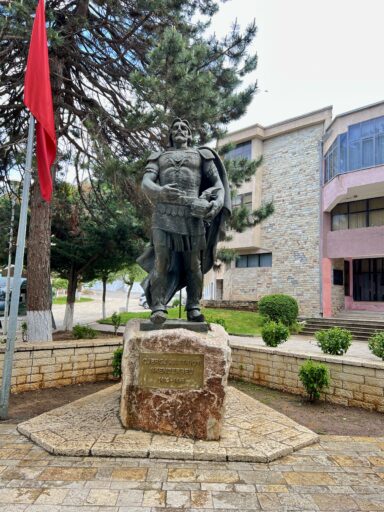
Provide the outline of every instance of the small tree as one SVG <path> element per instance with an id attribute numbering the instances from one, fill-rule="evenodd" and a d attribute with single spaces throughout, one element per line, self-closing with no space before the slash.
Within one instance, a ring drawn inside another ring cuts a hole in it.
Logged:
<path id="1" fill-rule="evenodd" d="M 126 299 L 125 311 L 128 312 L 129 306 L 129 302 L 130 296 L 134 283 L 142 281 L 146 277 L 146 273 L 138 264 L 134 263 L 124 268 L 121 272 L 117 273 L 117 276 L 121 277 L 125 283 L 128 287 Z"/>
<path id="2" fill-rule="evenodd" d="M 315 362 L 309 359 L 300 367 L 299 372 L 299 377 L 303 385 L 309 396 L 309 400 L 312 402 L 320 398 L 320 392 L 325 388 L 329 386 L 330 382 L 330 375 L 328 367 L 324 364 Z"/>

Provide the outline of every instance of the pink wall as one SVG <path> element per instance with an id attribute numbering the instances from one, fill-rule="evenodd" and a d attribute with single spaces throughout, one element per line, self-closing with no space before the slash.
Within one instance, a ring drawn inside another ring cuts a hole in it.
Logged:
<path id="1" fill-rule="evenodd" d="M 384 253 L 384 226 L 361 228 L 355 229 L 331 231 L 329 230 L 324 233 L 325 238 L 323 246 L 324 257 L 333 258 L 358 258 L 383 257 Z"/>
<path id="2" fill-rule="evenodd" d="M 332 264 L 331 260 L 327 258 L 322 258 L 322 290 L 323 312 L 323 317 L 332 317 L 332 304 L 331 289 L 332 285 L 331 281 L 332 273 Z"/>
<path id="3" fill-rule="evenodd" d="M 364 193 L 364 197 L 377 197 L 377 187 L 384 189 L 384 166 L 378 166 L 362 170 L 350 172 L 345 174 L 339 175 L 334 178 L 323 187 L 323 211 L 330 211 L 335 205 L 348 199 L 353 199 L 353 197 L 347 199 L 347 196 L 355 193 L 360 194 Z"/>

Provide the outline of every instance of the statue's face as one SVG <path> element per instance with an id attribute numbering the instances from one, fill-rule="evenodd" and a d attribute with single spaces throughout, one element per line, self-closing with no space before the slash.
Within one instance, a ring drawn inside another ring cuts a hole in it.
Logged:
<path id="1" fill-rule="evenodd" d="M 172 125 L 171 132 L 173 143 L 175 143 L 182 144 L 187 143 L 189 135 L 189 129 L 187 125 L 181 121 L 177 121 Z"/>

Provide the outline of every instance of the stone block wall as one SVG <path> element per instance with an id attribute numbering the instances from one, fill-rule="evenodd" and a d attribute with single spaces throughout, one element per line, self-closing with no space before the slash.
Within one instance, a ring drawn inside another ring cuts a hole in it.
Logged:
<path id="1" fill-rule="evenodd" d="M 344 259 L 336 259 L 332 261 L 332 265 L 331 288 L 331 308 L 333 317 L 340 311 L 344 310 L 345 302 L 344 289 L 344 285 L 333 285 L 333 269 L 344 271 Z"/>
<path id="2" fill-rule="evenodd" d="M 227 309 L 234 310 L 247 311 L 251 311 L 256 312 L 258 309 L 258 301 L 248 301 L 242 300 L 244 301 L 220 300 L 202 300 L 201 303 L 204 307 L 209 308 Z"/>
<path id="3" fill-rule="evenodd" d="M 345 358 L 341 359 L 336 356 L 317 356 L 311 355 L 311 359 L 325 363 L 330 368 L 331 385 L 321 396 L 322 400 L 341 405 L 359 407 L 384 413 L 384 362 L 369 362 L 359 363 Z M 304 396 L 305 391 L 298 377 L 299 368 L 308 358 L 305 354 L 299 355 L 285 352 L 281 349 L 274 349 L 265 347 L 250 347 L 245 348 L 232 343 L 232 364 L 229 377 Z"/>
<path id="4" fill-rule="evenodd" d="M 275 212 L 261 223 L 261 242 L 263 249 L 272 251 L 272 275 L 271 290 L 267 293 L 283 293 L 293 295 L 298 301 L 301 315 L 315 317 L 320 315 L 320 262 L 319 258 L 320 222 L 320 162 L 319 145 L 323 132 L 323 124 L 319 124 L 268 139 L 264 142 L 262 194 L 263 201 L 273 200 Z"/>
<path id="5" fill-rule="evenodd" d="M 252 268 L 236 268 L 232 268 L 224 274 L 224 300 L 239 301 L 256 301 L 264 295 L 272 293 L 272 268 L 268 267 Z"/>
<path id="6" fill-rule="evenodd" d="M 67 385 L 113 379 L 112 370 L 112 360 L 114 350 L 122 345 L 122 338 L 109 339 L 85 340 L 80 340 L 64 342 L 29 344 L 18 344 L 15 351 L 11 387 L 11 392 L 15 393 L 51 387 L 59 387 Z M 2 375 L 5 347 L 0 347 L 0 379 Z"/>

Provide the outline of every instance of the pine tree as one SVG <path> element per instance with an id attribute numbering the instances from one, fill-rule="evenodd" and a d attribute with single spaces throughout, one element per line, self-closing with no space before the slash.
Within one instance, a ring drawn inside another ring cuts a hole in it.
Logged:
<path id="1" fill-rule="evenodd" d="M 236 24 L 223 40 L 205 34 L 211 17 L 218 9 L 218 2 L 212 0 L 46 0 L 52 90 L 59 147 L 58 160 L 54 173 L 59 175 L 66 166 L 74 167 L 79 184 L 85 172 L 101 169 L 100 175 L 118 185 L 126 200 L 137 206 L 137 216 L 147 211 L 145 201 L 137 190 L 138 170 L 142 168 L 140 161 L 149 150 L 164 147 L 166 127 L 173 117 L 182 116 L 189 119 L 197 134 L 197 142 L 202 143 L 222 133 L 226 125 L 243 114 L 252 99 L 257 84 L 241 89 L 242 79 L 256 67 L 256 57 L 248 51 L 257 30 L 252 22 L 242 33 Z M 20 168 L 27 129 L 28 115 L 22 104 L 24 71 L 36 0 L 16 1 L 0 4 L 0 159 L 2 173 Z M 32 192 L 28 252 L 28 275 L 34 278 L 28 281 L 28 311 L 42 312 L 28 329 L 38 339 L 50 339 L 48 322 L 50 318 L 49 270 L 51 206 L 41 199 L 37 185 Z M 107 204 L 97 182 L 92 185 L 95 195 L 102 204 Z"/>

